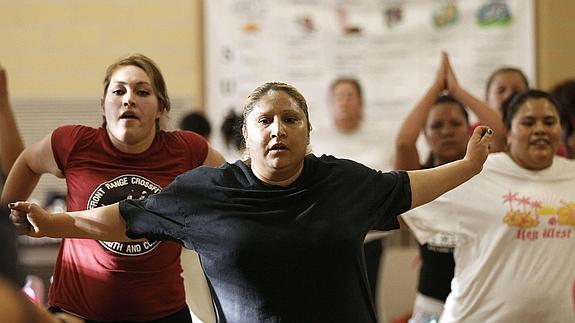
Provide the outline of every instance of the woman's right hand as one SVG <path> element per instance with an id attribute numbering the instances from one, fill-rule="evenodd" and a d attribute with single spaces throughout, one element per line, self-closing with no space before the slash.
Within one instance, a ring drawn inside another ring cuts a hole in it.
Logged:
<path id="1" fill-rule="evenodd" d="M 46 232 L 49 226 L 49 222 L 51 214 L 47 212 L 42 208 L 34 203 L 26 202 L 15 202 L 8 205 L 11 211 L 10 214 L 10 218 L 16 229 L 17 235 L 27 235 L 33 237 L 43 237 L 48 236 Z"/>

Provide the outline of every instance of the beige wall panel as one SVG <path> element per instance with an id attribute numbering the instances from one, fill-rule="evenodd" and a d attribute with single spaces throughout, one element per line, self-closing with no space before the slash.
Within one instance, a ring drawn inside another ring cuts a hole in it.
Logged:
<path id="1" fill-rule="evenodd" d="M 538 86 L 543 89 L 547 90 L 551 88 L 554 84 L 567 78 L 575 78 L 575 0 L 537 0 L 536 5 L 537 37 L 537 58 Z"/>
<path id="2" fill-rule="evenodd" d="M 29 98 L 42 97 L 89 97 L 100 94 L 102 80 L 105 68 L 118 57 L 131 53 L 140 52 L 155 60 L 164 73 L 172 96 L 191 96 L 195 106 L 202 106 L 202 47 L 201 0 L 122 0 L 87 1 L 83 0 L 23 0 L 15 1 L 1 0 L 0 25 L 2 32 L 0 51 L 0 62 L 8 71 L 12 96 Z"/>

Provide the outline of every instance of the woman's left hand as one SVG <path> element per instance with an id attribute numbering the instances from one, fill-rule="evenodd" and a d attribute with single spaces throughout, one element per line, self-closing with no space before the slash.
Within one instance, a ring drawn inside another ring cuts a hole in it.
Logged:
<path id="1" fill-rule="evenodd" d="M 10 212 L 10 218 L 16 229 L 16 233 L 19 235 L 27 235 L 33 237 L 47 237 L 46 230 L 50 225 L 49 224 L 50 214 L 42 208 L 34 203 L 19 201 L 20 202 L 9 203 Z"/>
<path id="2" fill-rule="evenodd" d="M 476 169 L 476 173 L 481 172 L 484 162 L 485 162 L 490 151 L 490 146 L 493 134 L 493 130 L 486 126 L 478 126 L 474 131 L 468 142 L 466 154 L 464 159 L 470 162 L 472 166 Z"/>

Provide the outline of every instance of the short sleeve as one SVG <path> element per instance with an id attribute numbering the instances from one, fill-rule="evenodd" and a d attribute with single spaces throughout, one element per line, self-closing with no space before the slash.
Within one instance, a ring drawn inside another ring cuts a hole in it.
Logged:
<path id="1" fill-rule="evenodd" d="M 177 183 L 173 182 L 157 194 L 152 195 L 147 198 L 138 200 L 126 200 L 119 202 L 120 213 L 126 223 L 126 235 L 130 238 L 135 239 L 146 238 L 149 240 L 170 240 L 182 243 L 185 238 L 185 218 L 180 206 L 179 199 L 176 193 L 177 189 Z"/>
<path id="2" fill-rule="evenodd" d="M 382 187 L 377 189 L 380 193 L 375 197 L 379 200 L 382 201 L 378 208 L 376 221 L 372 229 L 381 230 L 392 230 L 400 228 L 397 216 L 407 211 L 411 208 L 411 191 L 409 177 L 405 171 L 392 171 L 385 173 L 379 173 L 384 177 Z"/>
<path id="3" fill-rule="evenodd" d="M 186 146 L 192 148 L 188 150 L 192 154 L 191 157 L 193 167 L 198 167 L 196 166 L 202 165 L 207 157 L 208 151 L 208 144 L 206 140 L 201 136 L 191 131 L 186 131 L 182 130 L 177 132 L 181 139 L 184 141 Z"/>
<path id="4" fill-rule="evenodd" d="M 411 205 L 411 191 L 409 177 L 405 171 L 394 171 L 384 172 L 376 170 L 351 160 L 338 158 L 331 156 L 324 155 L 319 158 L 315 157 L 309 161 L 318 161 L 312 166 L 308 167 L 306 171 L 310 178 L 308 180 L 313 187 L 318 187 L 322 194 L 326 194 L 325 199 L 338 208 L 334 212 L 347 221 L 347 225 L 353 226 L 362 232 L 366 233 L 370 230 L 380 230 L 385 231 L 399 229 L 398 215 L 410 209 Z"/>
<path id="5" fill-rule="evenodd" d="M 68 125 L 57 128 L 52 132 L 51 139 L 51 144 L 54 157 L 59 169 L 64 173 L 68 166 L 68 161 L 79 139 L 80 140 L 90 140 L 91 138 L 87 137 L 87 132 L 94 129 L 79 125 Z"/>

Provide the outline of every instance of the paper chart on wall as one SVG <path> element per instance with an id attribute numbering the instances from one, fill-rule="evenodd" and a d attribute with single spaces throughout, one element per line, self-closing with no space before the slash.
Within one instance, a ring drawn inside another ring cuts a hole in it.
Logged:
<path id="1" fill-rule="evenodd" d="M 269 81 L 282 81 L 296 86 L 308 100 L 312 124 L 316 127 L 327 126 L 327 95 L 330 82 L 338 76 L 353 76 L 360 81 L 364 89 L 365 118 L 382 128 L 376 134 L 381 137 L 381 148 L 392 153 L 395 135 L 404 117 L 432 82 L 442 51 L 448 52 L 460 83 L 478 97 L 483 98 L 486 79 L 493 70 L 504 65 L 522 68 L 533 84 L 535 77 L 533 0 L 525 0 L 287 0 L 283 1 L 261 0 L 210 0 L 204 2 L 205 64 L 205 99 L 207 113 L 216 130 L 213 139 L 214 146 L 225 152 L 219 129 L 225 115 L 232 109 L 240 113 L 245 98 L 256 86 Z"/>

